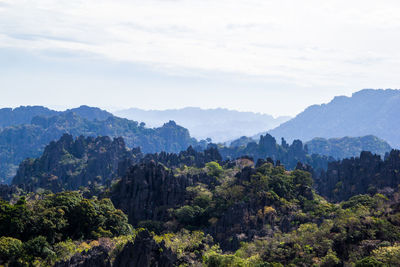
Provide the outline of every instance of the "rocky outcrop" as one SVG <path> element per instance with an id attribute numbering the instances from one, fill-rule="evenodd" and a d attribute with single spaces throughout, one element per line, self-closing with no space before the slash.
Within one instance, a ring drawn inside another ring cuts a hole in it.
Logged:
<path id="1" fill-rule="evenodd" d="M 270 158 L 273 161 L 278 161 L 288 169 L 295 169 L 295 168 L 299 162 L 312 166 L 314 170 L 326 169 L 328 162 L 335 160 L 331 157 L 309 153 L 308 147 L 299 140 L 294 140 L 290 146 L 282 137 L 281 144 L 278 144 L 276 140 L 273 136 L 266 134 L 265 136 L 261 135 L 258 144 L 254 141 L 248 143 L 244 146 L 233 146 L 220 148 L 219 151 L 224 159 L 234 159 L 245 156 L 249 156 L 254 160 Z"/>
<path id="2" fill-rule="evenodd" d="M 81 136 L 75 139 L 70 135 L 65 134 L 56 142 L 51 142 L 46 148 L 42 156 L 36 159 L 28 159 L 21 163 L 16 175 L 13 180 L 13 185 L 18 185 L 27 191 L 34 191 L 40 188 L 47 189 L 56 192 L 64 190 L 75 190 L 82 186 L 91 186 L 97 184 L 102 185 L 110 183 L 112 179 L 116 178 L 118 174 L 126 172 L 127 168 L 129 164 L 121 164 L 127 161 L 131 163 L 137 158 L 141 156 L 140 150 L 136 149 L 131 150 L 127 149 L 122 138 L 96 137 L 98 138 Z"/>
<path id="3" fill-rule="evenodd" d="M 203 151 L 197 151 L 191 146 L 184 151 L 179 152 L 179 154 L 174 153 L 170 153 L 164 152 L 152 154 L 147 154 L 142 161 L 144 162 L 148 161 L 153 160 L 158 163 L 162 163 L 164 165 L 168 167 L 180 167 L 184 165 L 189 166 L 204 167 L 206 163 L 213 161 L 219 162 L 223 160 L 217 148 L 211 146 Z"/>
<path id="4" fill-rule="evenodd" d="M 176 266 L 177 261 L 177 257 L 170 249 L 165 247 L 164 242 L 156 243 L 151 234 L 146 230 L 139 232 L 135 239 L 134 243 L 128 242 L 123 249 L 118 255 L 115 260 L 113 266 L 118 267 L 171 267 Z"/>
<path id="5" fill-rule="evenodd" d="M 205 175 L 194 176 L 186 175 L 175 176 L 173 172 L 162 165 L 151 160 L 131 167 L 129 171 L 122 179 L 115 188 L 111 198 L 115 206 L 124 211 L 128 216 L 129 222 L 135 226 L 141 221 L 147 220 L 160 221 L 164 221 L 169 217 L 168 209 L 176 207 L 184 203 L 186 195 L 186 188 L 193 185 L 199 181 L 206 181 L 210 178 Z"/>
<path id="6" fill-rule="evenodd" d="M 0 200 L 10 201 L 12 198 L 14 194 L 18 194 L 19 189 L 15 186 L 11 186 L 2 184 L 0 184 Z"/>
<path id="7" fill-rule="evenodd" d="M 103 246 L 96 246 L 87 251 L 83 251 L 83 252 L 75 255 L 68 260 L 55 263 L 54 267 L 94 267 L 92 266 L 101 267 L 111 267 L 111 259 L 109 256 L 109 249 Z"/>
<path id="8" fill-rule="evenodd" d="M 359 157 L 341 160 L 329 163 L 327 171 L 322 173 L 316 181 L 317 190 L 322 195 L 333 201 L 339 201 L 346 200 L 352 196 L 360 194 L 374 193 L 382 191 L 383 192 L 388 189 L 396 189 L 400 183 L 400 150 L 392 150 L 388 156 L 383 161 L 379 155 L 375 155 L 370 152 L 362 152 Z"/>

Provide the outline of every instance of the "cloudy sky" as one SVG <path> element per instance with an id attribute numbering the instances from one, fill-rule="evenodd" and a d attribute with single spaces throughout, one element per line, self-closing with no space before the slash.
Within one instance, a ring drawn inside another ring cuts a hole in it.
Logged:
<path id="1" fill-rule="evenodd" d="M 326 102 L 336 95 L 348 95 L 363 88 L 400 88 L 400 1 L 338 0 L 275 0 L 140 0 L 0 0 L 0 107 L 38 104 L 61 108 L 85 104 L 116 109 L 130 107 L 153 109 L 177 108 L 186 106 L 219 107 L 281 115 L 295 115 L 309 105 Z"/>

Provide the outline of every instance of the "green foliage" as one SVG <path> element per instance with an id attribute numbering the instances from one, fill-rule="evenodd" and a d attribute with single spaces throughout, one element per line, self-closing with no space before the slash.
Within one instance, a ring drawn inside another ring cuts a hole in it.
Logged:
<path id="1" fill-rule="evenodd" d="M 368 195 L 358 195 L 351 197 L 349 200 L 342 203 L 342 207 L 345 209 L 350 208 L 355 208 L 359 206 L 360 205 L 370 208 L 371 208 L 375 207 L 377 203 L 375 199 Z"/>
<path id="2" fill-rule="evenodd" d="M 224 170 L 223 169 L 217 162 L 213 161 L 213 162 L 206 163 L 206 168 L 207 170 L 209 175 L 216 177 L 220 177 L 223 173 Z"/>
<path id="3" fill-rule="evenodd" d="M 175 215 L 180 223 L 187 225 L 195 225 L 198 218 L 202 215 L 204 211 L 201 207 L 197 206 L 193 206 L 185 205 L 175 210 Z"/>
<path id="4" fill-rule="evenodd" d="M 397 244 L 393 246 L 381 247 L 373 251 L 372 254 L 374 258 L 383 263 L 389 266 L 400 266 L 400 245 L 398 244 Z"/>
<path id="5" fill-rule="evenodd" d="M 204 254 L 208 252 L 211 248 L 213 241 L 212 237 L 210 235 L 206 235 L 201 231 L 193 231 L 191 232 L 185 229 L 183 229 L 176 233 L 170 233 L 164 234 L 160 236 L 153 236 L 157 243 L 164 242 L 165 246 L 171 249 L 177 256 L 178 260 L 185 258 L 191 258 L 196 261 L 201 261 Z"/>
<path id="6" fill-rule="evenodd" d="M 127 221 L 127 217 L 120 210 L 116 210 L 109 199 L 84 199 L 78 192 L 65 192 L 62 193 L 46 195 L 41 199 L 27 202 L 22 198 L 15 204 L 10 204 L 4 201 L 0 202 L 0 235 L 13 237 L 26 241 L 39 236 L 43 236 L 48 242 L 53 243 L 71 238 L 75 239 L 86 238 L 90 238 L 109 237 L 124 234 L 130 234 L 132 230 Z"/>
<path id="7" fill-rule="evenodd" d="M 355 265 L 355 267 L 384 267 L 385 265 L 381 262 L 373 257 L 366 257 L 358 261 L 357 262 Z"/>
<path id="8" fill-rule="evenodd" d="M 56 253 L 58 260 L 64 261 L 65 260 L 69 259 L 77 250 L 77 245 L 71 240 L 67 240 L 65 241 L 59 242 L 54 245 L 54 252 Z"/>
<path id="9" fill-rule="evenodd" d="M 204 185 L 198 185 L 194 187 L 188 187 L 186 190 L 189 196 L 189 198 L 193 200 L 193 204 L 198 206 L 202 208 L 205 208 L 210 206 L 212 201 L 213 195 L 211 191 L 207 189 Z"/>
<path id="10" fill-rule="evenodd" d="M 337 256 L 335 252 L 334 252 L 330 249 L 326 255 L 321 259 L 321 266 L 328 267 L 335 266 L 339 264 L 340 263 L 340 259 Z"/>
<path id="11" fill-rule="evenodd" d="M 23 245 L 25 253 L 30 257 L 31 257 L 35 258 L 36 257 L 45 259 L 56 254 L 52 250 L 50 244 L 47 242 L 45 237 L 43 236 L 38 236 L 26 242 Z"/>
<path id="12" fill-rule="evenodd" d="M 0 236 L 0 258 L 4 261 L 14 260 L 15 259 L 21 254 L 22 250 L 22 242 L 18 239 L 14 239 L 16 238 L 2 236 L 1 238 Z M 0 262 L 1 264 L 1 259 Z"/>
<path id="13" fill-rule="evenodd" d="M 400 191 L 387 190 L 389 194 L 357 195 L 341 203 L 331 203 L 317 194 L 313 187 L 313 181 L 309 173 L 301 170 L 287 171 L 283 167 L 264 162 L 254 167 L 247 158 L 220 165 L 216 162 L 210 162 L 204 167 L 186 167 L 182 165 L 170 168 L 172 182 L 186 184 L 176 190 L 181 195 L 172 198 L 172 205 L 167 208 L 160 205 L 149 205 L 149 212 L 157 220 L 142 220 L 136 226 L 148 228 L 158 234 L 153 237 L 157 243 L 165 245 L 177 258 L 177 265 L 184 266 L 309 266 L 400 266 Z M 132 230 L 125 215 L 114 207 L 109 199 L 85 198 L 78 192 L 63 192 L 65 193 L 35 195 L 30 198 L 22 198 L 13 204 L 0 200 L 0 235 L 8 236 L 0 238 L 0 253 L 9 263 L 16 262 L 31 264 L 51 265 L 58 260 L 66 260 L 76 253 L 83 253 L 100 244 L 111 248 L 110 258 L 114 259 L 128 241 L 134 241 L 136 231 Z M 188 184 L 184 179 L 187 175 Z"/>

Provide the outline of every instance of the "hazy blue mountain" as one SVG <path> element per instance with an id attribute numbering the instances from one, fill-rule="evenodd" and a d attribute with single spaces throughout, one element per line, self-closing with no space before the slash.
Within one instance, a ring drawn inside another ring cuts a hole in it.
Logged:
<path id="1" fill-rule="evenodd" d="M 47 108 L 42 106 L 22 106 L 17 108 L 4 108 L 0 109 L 0 128 L 15 125 L 25 124 L 29 124 L 34 116 L 52 116 L 58 114 L 58 112 Z"/>
<path id="2" fill-rule="evenodd" d="M 359 156 L 362 151 L 369 151 L 375 154 L 381 155 L 383 157 L 384 155 L 392 150 L 391 146 L 385 141 L 372 135 L 360 137 L 353 137 L 333 138 L 329 139 L 321 138 L 315 138 L 310 141 L 306 143 L 308 150 L 309 154 L 318 154 L 323 155 L 330 156 L 336 159 L 341 159 L 346 158 L 355 157 Z"/>
<path id="3" fill-rule="evenodd" d="M 282 124 L 276 128 L 267 132 L 278 138 L 283 137 L 289 141 L 299 139 L 307 141 L 316 137 L 333 138 L 347 136 L 357 136 L 374 135 L 385 140 L 393 147 L 400 147 L 400 90 L 378 90 L 367 89 L 354 93 L 351 97 L 341 96 L 335 97 L 329 104 L 315 105 L 311 106 L 294 118 Z"/>
<path id="4" fill-rule="evenodd" d="M 84 105 L 82 105 L 82 106 L 64 111 L 64 113 L 72 112 L 85 119 L 93 121 L 94 120 L 98 120 L 100 121 L 108 119 L 108 118 L 113 116 L 114 115 L 106 111 L 96 107 L 91 107 Z"/>
<path id="5" fill-rule="evenodd" d="M 219 108 L 215 109 L 203 109 L 195 107 L 186 107 L 188 108 L 164 110 L 145 110 L 134 108 L 113 112 L 115 115 L 129 119 L 143 121 L 150 127 L 157 127 L 170 120 L 174 120 L 177 124 L 181 125 L 189 130 L 192 136 L 198 139 L 203 139 L 210 138 L 215 142 L 223 142 L 235 139 L 244 136 L 250 136 L 262 131 L 266 131 L 275 127 L 288 120 L 291 117 L 279 117 L 275 118 L 271 115 L 249 112 L 243 112 Z"/>
<path id="6" fill-rule="evenodd" d="M 104 120 L 114 115 L 106 111 L 96 107 L 91 107 L 83 105 L 82 106 L 64 111 L 58 111 L 52 110 L 46 107 L 40 106 L 22 106 L 15 108 L 4 108 L 0 109 L 0 128 L 25 124 L 30 124 L 33 118 L 37 116 L 45 117 L 49 117 L 66 113 L 72 112 L 85 119 L 90 120 Z"/>
<path id="7" fill-rule="evenodd" d="M 82 107 L 75 109 L 62 112 L 56 112 L 54 116 L 34 116 L 29 124 L 17 124 L 12 126 L 8 126 L 0 130 L 0 182 L 9 182 L 15 173 L 17 167 L 20 162 L 27 158 L 38 157 L 49 142 L 57 140 L 65 133 L 75 136 L 100 136 L 123 137 L 128 147 L 140 147 L 144 153 L 165 151 L 168 152 L 179 152 L 186 149 L 190 146 L 200 145 L 195 139 L 191 137 L 188 130 L 178 125 L 174 121 L 170 121 L 157 128 L 146 128 L 144 125 L 132 120 L 116 117 L 106 112 L 96 108 Z M 107 117 L 104 121 L 99 119 Z M 80 114 L 85 117 L 77 115 Z"/>

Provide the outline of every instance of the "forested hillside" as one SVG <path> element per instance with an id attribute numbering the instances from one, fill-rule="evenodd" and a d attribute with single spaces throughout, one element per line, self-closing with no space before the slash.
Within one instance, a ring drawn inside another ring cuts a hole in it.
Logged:
<path id="1" fill-rule="evenodd" d="M 112 116 L 108 113 L 97 108 L 82 107 L 77 109 L 59 113 L 53 116 L 36 116 L 32 118 L 30 123 L 6 127 L 0 131 L 0 181 L 7 183 L 10 182 L 20 162 L 27 158 L 39 157 L 47 144 L 58 139 L 65 133 L 75 136 L 99 136 L 122 137 L 129 148 L 140 147 L 143 152 L 178 152 L 184 150 L 191 145 L 195 146 L 200 144 L 195 139 L 190 137 L 188 130 L 177 125 L 172 121 L 165 123 L 162 127 L 156 128 L 147 128 L 137 122 Z M 204 146 L 205 141 L 201 144 Z"/>

